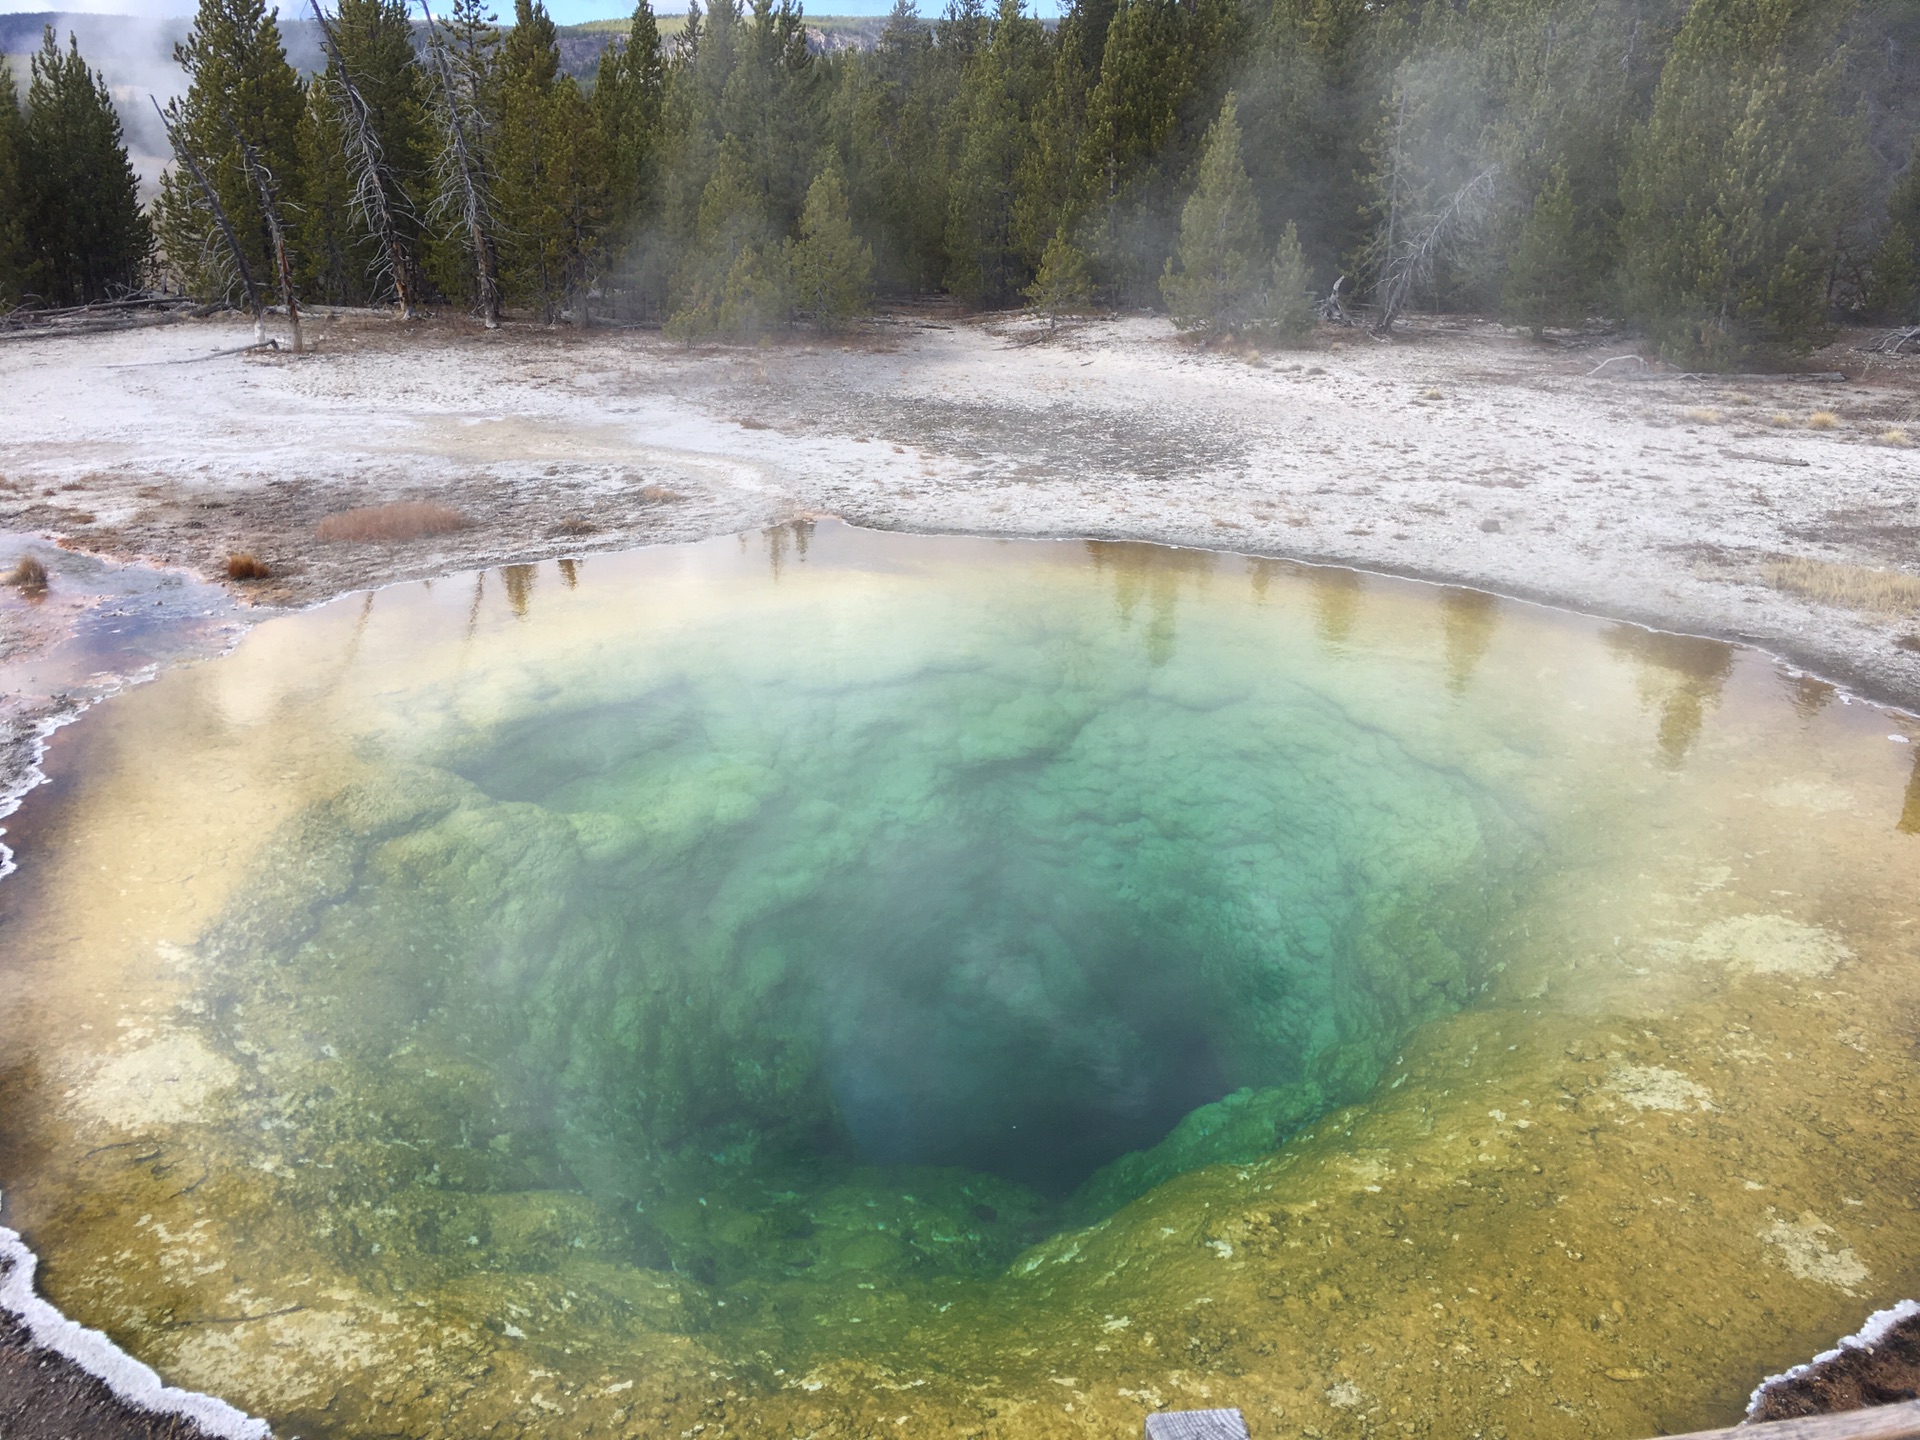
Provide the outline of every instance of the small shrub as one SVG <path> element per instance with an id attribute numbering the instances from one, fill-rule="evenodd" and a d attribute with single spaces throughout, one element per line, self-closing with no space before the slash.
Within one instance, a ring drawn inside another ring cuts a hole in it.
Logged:
<path id="1" fill-rule="evenodd" d="M 683 494 L 664 486 L 650 483 L 641 487 L 639 494 L 642 499 L 651 503 L 666 503 L 679 501 L 686 498 Z M 894 447 L 897 453 L 900 447 Z"/>
<path id="2" fill-rule="evenodd" d="M 1879 434 L 1876 438 L 1877 443 L 1895 447 L 1906 447 L 1911 443 L 1908 433 L 1905 429 L 1898 427 L 1892 427 Z"/>
<path id="3" fill-rule="evenodd" d="M 1053 316 L 1083 312 L 1093 306 L 1095 286 L 1092 268 L 1084 252 L 1073 244 L 1064 230 L 1057 231 L 1045 247 L 1033 282 L 1026 292 L 1027 297 L 1036 309 Z"/>
<path id="4" fill-rule="evenodd" d="M 552 528 L 552 534 L 569 536 L 583 536 L 597 533 L 600 528 L 596 523 L 585 517 L 572 515 L 561 518 Z"/>
<path id="5" fill-rule="evenodd" d="M 408 541 L 452 532 L 464 528 L 468 522 L 462 513 L 452 507 L 428 502 L 395 502 L 387 504 L 353 509 L 324 517 L 316 528 L 316 537 L 323 542 L 356 541 Z"/>
<path id="6" fill-rule="evenodd" d="M 1684 418 L 1693 423 L 1713 425 L 1721 423 L 1723 417 L 1720 411 L 1708 408 L 1692 408 L 1684 411 Z"/>
<path id="7" fill-rule="evenodd" d="M 1896 648 L 1913 653 L 1920 653 L 1920 633 L 1903 635 L 1896 638 L 1894 644 Z"/>
<path id="8" fill-rule="evenodd" d="M 226 572 L 229 579 L 237 582 L 242 581 L 264 580 L 271 577 L 271 569 L 266 563 L 248 551 L 229 554 L 226 564 Z"/>
<path id="9" fill-rule="evenodd" d="M 1835 428 L 1839 422 L 1838 416 L 1832 412 L 1824 411 L 1817 411 L 1810 415 L 1806 423 L 1808 428 L 1814 430 L 1827 430 Z"/>
<path id="10" fill-rule="evenodd" d="M 1762 572 L 1769 584 L 1821 602 L 1890 615 L 1904 615 L 1920 610 L 1920 576 L 1855 565 L 1840 564 L 1807 558 L 1793 558 L 1765 565 Z"/>
<path id="11" fill-rule="evenodd" d="M 23 556 L 6 578 L 6 583 L 28 594 L 40 594 L 45 592 L 48 586 L 48 573 L 42 562 L 31 556 Z"/>

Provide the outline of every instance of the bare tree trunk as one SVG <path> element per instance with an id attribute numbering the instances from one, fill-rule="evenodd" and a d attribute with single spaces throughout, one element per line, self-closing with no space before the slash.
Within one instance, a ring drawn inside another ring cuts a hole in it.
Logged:
<path id="1" fill-rule="evenodd" d="M 1374 328 L 1376 334 L 1387 334 L 1397 317 L 1401 297 L 1394 293 L 1394 263 L 1398 241 L 1398 229 L 1400 202 L 1400 173 L 1403 149 L 1403 136 L 1408 100 L 1403 86 L 1399 93 L 1394 133 L 1393 157 L 1390 171 L 1386 236 L 1382 253 L 1384 266 L 1378 288 L 1381 312 Z"/>
<path id="2" fill-rule="evenodd" d="M 1493 165 L 1471 179 L 1450 197 L 1422 228 L 1389 253 L 1377 290 L 1382 311 L 1374 326 L 1374 334 L 1387 335 L 1399 314 L 1418 289 L 1429 281 L 1437 263 L 1450 252 L 1461 232 L 1477 224 L 1491 200 L 1499 168 Z"/>
<path id="3" fill-rule="evenodd" d="M 156 98 L 150 95 L 150 99 L 161 121 L 176 159 L 195 181 L 208 205 L 216 226 L 226 243 L 254 319 L 256 344 L 265 344 L 264 306 L 250 268 L 232 225 L 218 197 L 197 160 L 185 144 L 179 132 L 176 113 L 161 109 Z"/>
<path id="4" fill-rule="evenodd" d="M 458 90 L 427 0 L 420 3 L 429 27 L 429 48 L 440 84 L 445 115 L 446 147 L 443 156 L 441 193 L 435 204 L 444 210 L 459 209 L 473 255 L 475 267 L 476 309 L 487 329 L 498 328 L 501 310 L 496 254 L 489 223 L 489 210 L 474 144 L 463 115 L 464 101 Z"/>
<path id="5" fill-rule="evenodd" d="M 244 167 L 257 188 L 273 245 L 281 298 L 289 319 L 294 354 L 302 353 L 304 349 L 301 321 L 285 232 L 280 216 L 276 187 L 271 174 L 259 160 L 251 144 L 240 137 L 236 128 L 235 138 L 240 147 Z"/>
<path id="6" fill-rule="evenodd" d="M 316 0 L 310 0 L 343 104 L 348 147 L 358 172 L 354 201 L 382 244 L 403 318 L 412 321 L 417 315 L 415 275 L 412 256 L 400 233 L 389 191 L 397 189 L 386 166 L 369 108 L 346 66 L 336 33 Z"/>

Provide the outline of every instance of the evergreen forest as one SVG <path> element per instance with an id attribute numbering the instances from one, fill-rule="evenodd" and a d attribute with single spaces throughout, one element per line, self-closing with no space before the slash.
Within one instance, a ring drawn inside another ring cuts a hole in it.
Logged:
<path id="1" fill-rule="evenodd" d="M 1836 323 L 1920 321 L 1920 0 L 1074 0 L 1059 21 L 1040 21 L 1017 0 L 955 0 L 933 18 L 899 0 L 873 48 L 817 54 L 796 0 L 713 0 L 667 42 L 644 0 L 586 85 L 563 73 L 556 28 L 538 0 L 517 0 L 505 25 L 479 0 L 414 12 L 404 0 L 340 0 L 311 12 L 325 35 L 326 69 L 306 78 L 293 68 L 266 0 L 203 0 L 179 56 L 187 87 L 163 116 L 175 160 L 143 207 L 106 83 L 50 31 L 23 78 L 0 69 L 0 307 L 81 305 L 155 285 L 241 306 L 368 305 L 558 322 L 659 325 L 674 338 L 762 337 L 797 323 L 836 330 L 879 302 L 941 293 L 971 308 L 1164 309 L 1184 329 L 1288 344 L 1326 315 L 1388 330 L 1410 308 L 1490 314 L 1539 334 L 1601 317 L 1635 327 L 1666 355 L 1702 368 L 1782 364 L 1824 342 Z"/>

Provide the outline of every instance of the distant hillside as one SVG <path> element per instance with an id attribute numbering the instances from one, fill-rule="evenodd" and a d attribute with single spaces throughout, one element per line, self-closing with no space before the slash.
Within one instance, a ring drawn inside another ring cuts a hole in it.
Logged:
<path id="1" fill-rule="evenodd" d="M 179 89 L 179 71 L 172 58 L 174 45 L 185 38 L 190 24 L 186 18 L 158 20 L 127 16 L 71 12 L 0 13 L 0 52 L 13 60 L 17 83 L 24 89 L 25 56 L 39 48 L 44 26 L 52 24 L 63 45 L 70 33 L 77 37 L 82 53 L 118 89 L 131 88 L 139 99 L 149 89 L 163 98 Z M 590 80 L 606 47 L 627 31 L 628 22 L 622 19 L 559 27 L 559 46 L 564 70 L 580 79 Z M 884 16 L 809 16 L 806 21 L 811 48 L 817 53 L 873 48 L 886 21 Z M 325 64 L 318 29 L 313 21 L 281 17 L 280 26 L 290 62 L 304 73 L 313 73 Z M 663 37 L 671 41 L 685 29 L 685 15 L 661 15 L 658 22 Z M 424 24 L 416 24 L 416 34 L 424 34 Z"/>
<path id="2" fill-rule="evenodd" d="M 154 19 L 120 15 L 56 12 L 0 13 L 0 54 L 10 59 L 17 89 L 25 92 L 28 56 L 40 48 L 44 27 L 52 25 L 63 47 L 69 34 L 76 37 L 85 60 L 106 76 L 123 123 L 132 160 L 146 196 L 153 193 L 167 161 L 166 141 L 147 97 L 155 96 L 162 102 L 184 90 L 184 74 L 173 58 L 175 44 L 185 39 L 191 24 L 186 18 Z M 603 51 L 627 33 L 627 20 L 608 20 L 558 28 L 563 70 L 590 85 Z M 885 25 L 885 16 L 807 17 L 810 47 L 817 53 L 871 49 Z M 281 18 L 280 27 L 290 62 L 303 73 L 314 74 L 325 64 L 318 28 L 312 20 Z M 661 15 L 658 28 L 670 45 L 685 30 L 685 15 Z M 425 26 L 419 23 L 415 33 L 423 37 Z"/>
<path id="3" fill-rule="evenodd" d="M 152 86 L 150 82 L 161 79 L 156 70 L 179 74 L 172 57 L 174 44 L 186 38 L 191 21 L 184 17 L 160 19 L 121 15 L 57 12 L 0 13 L 0 51 L 15 60 L 16 82 L 24 82 L 21 57 L 39 49 L 44 26 L 52 25 L 63 47 L 70 33 L 76 37 L 83 55 L 96 68 L 106 71 L 110 84 L 143 83 L 169 94 L 177 85 Z M 322 55 L 317 26 L 312 22 L 281 18 L 280 27 L 290 60 L 297 68 L 310 73 L 322 64 Z"/>
<path id="4" fill-rule="evenodd" d="M 887 20 L 887 16 L 807 16 L 805 20 L 810 49 L 815 53 L 871 49 L 876 45 Z M 628 33 L 628 19 L 608 19 L 559 28 L 562 58 L 570 73 L 583 73 L 597 63 L 599 53 L 608 43 Z M 676 41 L 685 28 L 685 14 L 657 16 L 658 28 L 664 40 Z M 574 58 L 576 52 L 583 58 L 577 63 Z"/>

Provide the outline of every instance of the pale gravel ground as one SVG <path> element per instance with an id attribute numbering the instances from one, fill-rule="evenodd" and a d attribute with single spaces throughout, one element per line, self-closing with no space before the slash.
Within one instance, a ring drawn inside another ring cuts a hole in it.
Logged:
<path id="1" fill-rule="evenodd" d="M 451 320 L 410 329 L 365 314 L 320 321 L 316 355 L 204 355 L 246 343 L 247 326 L 209 321 L 90 337 L 0 342 L 0 526 L 61 536 L 73 547 L 217 571 L 229 549 L 253 549 L 275 566 L 258 600 L 293 604 L 396 578 L 504 561 L 731 532 L 817 512 L 885 528 L 1142 539 L 1324 561 L 1466 584 L 1675 629 L 1753 641 L 1880 698 L 1920 703 L 1920 653 L 1895 647 L 1920 621 L 1817 606 L 1766 585 L 1758 567 L 1785 554 L 1920 571 L 1920 450 L 1874 443 L 1893 424 L 1920 436 L 1920 361 L 1866 357 L 1856 336 L 1814 362 L 1855 375 L 1847 385 L 1585 378 L 1599 360 L 1632 347 L 1604 338 L 1544 347 L 1486 324 L 1428 325 L 1390 344 L 1324 333 L 1316 350 L 1253 359 L 1188 346 L 1158 319 L 1091 322 L 1042 339 L 1031 322 L 965 320 L 932 312 L 899 314 L 846 342 L 690 351 L 648 334 L 511 328 L 490 336 Z M 328 511 L 399 496 L 445 498 L 477 522 L 460 534 L 403 546 L 316 544 L 311 526 Z M 1839 426 L 1817 433 L 1802 423 L 1816 407 L 1838 411 Z"/>

